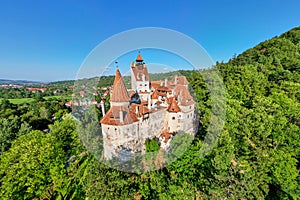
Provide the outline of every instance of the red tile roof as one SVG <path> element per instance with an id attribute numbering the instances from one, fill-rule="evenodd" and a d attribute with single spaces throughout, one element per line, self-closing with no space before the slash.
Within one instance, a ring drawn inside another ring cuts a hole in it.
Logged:
<path id="1" fill-rule="evenodd" d="M 137 104 L 133 104 L 131 105 L 132 109 L 132 112 L 136 112 L 137 109 L 138 112 L 136 113 L 137 117 L 141 117 L 141 116 L 146 114 L 150 112 L 150 111 L 146 106 Z"/>
<path id="2" fill-rule="evenodd" d="M 170 104 L 173 102 L 174 97 L 171 97 L 167 98 L 167 103 Z M 175 100 L 176 100 L 176 99 L 175 98 Z"/>
<path id="3" fill-rule="evenodd" d="M 160 86 L 155 89 L 159 91 L 171 92 L 172 90 L 169 88 L 165 86 Z"/>
<path id="4" fill-rule="evenodd" d="M 138 55 L 136 59 L 136 62 L 143 62 L 143 59 L 141 55 L 140 54 L 139 52 Z"/>
<path id="5" fill-rule="evenodd" d="M 166 95 L 167 97 L 166 92 L 158 92 L 156 93 L 160 96 L 166 97 Z"/>
<path id="6" fill-rule="evenodd" d="M 151 98 L 152 99 L 158 99 L 158 96 L 156 90 L 152 93 Z"/>
<path id="7" fill-rule="evenodd" d="M 121 106 L 112 106 L 107 113 L 100 122 L 101 124 L 114 125 L 123 126 L 121 125 L 131 124 L 138 121 L 138 120 L 134 112 L 128 108 Z M 120 121 L 120 111 L 124 112 L 123 113 L 123 122 Z"/>
<path id="8" fill-rule="evenodd" d="M 149 92 L 144 92 L 140 91 L 140 92 L 137 93 L 139 94 L 149 94 Z"/>
<path id="9" fill-rule="evenodd" d="M 162 81 L 152 81 L 149 83 L 151 84 L 149 85 L 155 89 L 161 85 Z"/>
<path id="10" fill-rule="evenodd" d="M 43 94 L 46 90 L 46 88 L 28 88 L 27 87 L 28 91 L 32 92 L 41 91 Z"/>
<path id="11" fill-rule="evenodd" d="M 194 102 L 193 98 L 190 94 L 190 93 L 186 87 L 182 85 L 177 85 L 175 89 L 175 96 L 177 96 L 177 98 L 181 91 L 182 98 L 180 103 L 182 104 L 180 105 L 186 106 L 194 104 Z"/>
<path id="12" fill-rule="evenodd" d="M 167 110 L 169 111 L 167 112 L 175 112 L 176 113 L 181 111 L 181 110 L 178 105 L 174 97 L 172 98 L 172 102 L 169 106 Z"/>
<path id="13" fill-rule="evenodd" d="M 130 99 L 129 95 L 125 86 L 123 79 L 119 70 L 117 68 L 116 73 L 116 75 L 114 81 L 112 94 L 110 100 L 110 102 L 128 102 Z"/>
<path id="14" fill-rule="evenodd" d="M 188 85 L 188 82 L 185 76 L 174 76 L 171 80 L 172 83 L 175 84 L 175 78 L 176 80 L 176 85 L 179 85 L 177 84 L 182 85 Z"/>
<path id="15" fill-rule="evenodd" d="M 176 135 L 175 134 L 174 132 L 170 133 L 168 131 L 164 130 L 163 132 L 162 130 L 161 137 L 164 137 L 165 138 L 165 142 L 167 142 L 171 137 L 172 136 Z"/>

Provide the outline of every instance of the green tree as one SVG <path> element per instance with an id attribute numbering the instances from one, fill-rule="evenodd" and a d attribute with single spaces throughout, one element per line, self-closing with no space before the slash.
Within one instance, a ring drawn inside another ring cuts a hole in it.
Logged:
<path id="1" fill-rule="evenodd" d="M 22 199 L 45 198 L 51 196 L 55 196 L 56 187 L 60 185 L 60 182 L 65 171 L 64 166 L 64 153 L 61 148 L 57 148 L 57 144 L 53 142 L 53 137 L 40 131 L 32 131 L 29 133 L 19 137 L 15 142 L 14 140 L 12 147 L 0 157 L 0 178 L 1 182 L 0 189 L 1 197 L 5 199 Z"/>
<path id="2" fill-rule="evenodd" d="M 20 119 L 16 116 L 12 119 L 6 119 L 0 118 L 0 151 L 2 152 L 7 151 L 10 147 L 12 142 L 17 138 L 22 135 L 24 135 L 30 131 L 32 129 L 31 128 L 27 123 L 21 124 Z"/>
<path id="3" fill-rule="evenodd" d="M 155 139 L 156 138 L 154 138 L 150 140 L 146 140 L 145 144 L 146 148 L 146 152 L 154 152 L 159 150 L 160 148 L 159 144 L 158 143 Z"/>

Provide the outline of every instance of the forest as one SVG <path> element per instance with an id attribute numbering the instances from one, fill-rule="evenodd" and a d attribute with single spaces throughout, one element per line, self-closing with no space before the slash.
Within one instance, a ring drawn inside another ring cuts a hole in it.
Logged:
<path id="1" fill-rule="evenodd" d="M 0 105 L 0 199 L 140 199 L 300 199 L 300 45 L 300 26 L 259 44 L 232 58 L 227 62 L 217 62 L 213 69 L 218 70 L 223 79 L 226 91 L 226 114 L 225 125 L 215 147 L 204 157 L 199 156 L 200 149 L 204 143 L 203 139 L 207 132 L 211 114 L 211 102 L 208 86 L 201 75 L 195 72 L 190 73 L 182 72 L 188 79 L 197 99 L 198 104 L 201 126 L 193 141 L 181 157 L 162 169 L 143 173 L 129 173 L 110 168 L 97 160 L 83 145 L 78 133 L 71 113 L 71 109 L 65 106 L 67 99 L 36 97 L 30 102 L 20 105 L 16 105 L 4 98 Z M 11 90 L 7 98 L 15 96 Z M 68 97 L 71 91 L 65 91 Z M 8 90 L 0 91 L 1 95 Z M 65 82 L 69 85 L 74 82 Z"/>

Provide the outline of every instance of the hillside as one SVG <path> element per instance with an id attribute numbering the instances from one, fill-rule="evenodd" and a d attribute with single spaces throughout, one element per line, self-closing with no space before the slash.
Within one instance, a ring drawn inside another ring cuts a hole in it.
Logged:
<path id="1" fill-rule="evenodd" d="M 300 185 L 299 171 L 300 151 L 300 81 L 300 27 L 297 27 L 279 36 L 263 42 L 232 59 L 227 63 L 218 63 L 217 66 L 223 76 L 227 91 L 227 121 L 226 128 L 235 147 L 234 154 L 235 160 L 243 166 L 240 170 L 248 169 L 248 180 L 254 181 L 259 186 L 262 197 L 273 199 L 280 199 L 291 198 L 298 199 L 300 196 L 299 184 Z M 247 179 L 246 173 L 242 175 Z"/>
<path id="2" fill-rule="evenodd" d="M 300 193 L 300 78 L 300 26 L 281 35 L 263 42 L 232 59 L 226 63 L 217 63 L 215 68 L 206 71 L 218 69 L 223 78 L 226 90 L 226 117 L 225 126 L 215 147 L 204 158 L 200 156 L 200 148 L 206 145 L 203 140 L 209 126 L 211 113 L 211 101 L 205 82 L 199 73 L 183 74 L 187 76 L 199 102 L 199 108 L 201 127 L 194 140 L 182 157 L 160 170 L 144 173 L 127 173 L 112 169 L 95 159 L 82 144 L 73 121 L 67 118 L 61 118 L 50 125 L 51 133 L 44 133 L 25 123 L 36 125 L 37 120 L 45 121 L 44 116 L 53 114 L 46 109 L 52 106 L 58 117 L 67 111 L 56 111 L 63 108 L 57 108 L 48 102 L 39 103 L 39 108 L 34 111 L 35 105 L 28 107 L 28 114 L 23 110 L 14 110 L 10 108 L 5 112 L 6 107 L 2 105 L 3 111 L 0 115 L 0 141 L 4 141 L 11 131 L 13 136 L 7 145 L 2 148 L 0 156 L 0 196 L 5 199 L 32 199 L 36 198 L 47 199 L 300 199 Z M 89 138 L 98 124 L 90 124 L 80 130 L 85 132 Z M 108 77 L 106 81 L 112 81 L 114 77 Z M 18 133 L 15 127 L 23 127 Z M 156 160 L 160 159 L 159 152 Z M 91 118 L 86 117 L 87 122 Z"/>

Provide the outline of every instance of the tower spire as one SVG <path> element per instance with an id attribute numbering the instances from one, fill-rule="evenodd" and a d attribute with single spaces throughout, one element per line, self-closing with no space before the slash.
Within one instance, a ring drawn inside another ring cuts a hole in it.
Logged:
<path id="1" fill-rule="evenodd" d="M 138 51 L 138 55 L 136 59 L 136 62 L 143 62 L 143 59 L 140 53 L 140 51 Z"/>
<path id="2" fill-rule="evenodd" d="M 116 75 L 114 81 L 113 87 L 113 91 L 110 100 L 110 102 L 129 102 L 130 98 L 125 85 L 123 79 L 119 70 L 120 69 L 116 69 Z"/>

